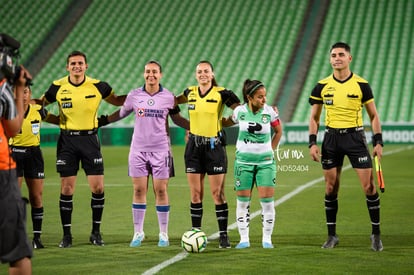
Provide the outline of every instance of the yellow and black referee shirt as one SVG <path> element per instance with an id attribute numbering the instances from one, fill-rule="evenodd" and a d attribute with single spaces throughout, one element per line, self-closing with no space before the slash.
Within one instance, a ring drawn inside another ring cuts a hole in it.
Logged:
<path id="1" fill-rule="evenodd" d="M 33 104 L 29 104 L 28 109 L 25 114 L 21 130 L 19 134 L 14 137 L 10 138 L 9 143 L 10 145 L 17 146 L 27 147 L 34 146 L 40 146 L 40 132 L 41 122 L 47 115 L 47 111 L 39 105 Z"/>
<path id="2" fill-rule="evenodd" d="M 222 87 L 213 86 L 204 96 L 200 94 L 198 86 L 190 86 L 184 92 L 184 96 L 186 96 L 188 101 L 188 109 L 190 125 L 190 132 L 195 135 L 207 137 L 215 137 L 222 129 L 222 115 L 225 105 L 229 107 L 235 103 L 239 103 L 240 101 L 233 91 L 228 90 Z"/>
<path id="3" fill-rule="evenodd" d="M 111 87 L 108 83 L 95 79 L 86 76 L 84 82 L 78 85 L 71 83 L 68 76 L 55 81 L 54 81 L 45 94 L 45 97 L 48 103 L 52 103 L 57 101 L 59 105 L 60 127 L 63 130 L 90 130 L 98 128 L 97 113 L 101 100 L 111 95 L 113 91 Z"/>
<path id="4" fill-rule="evenodd" d="M 333 128 L 349 128 L 362 126 L 363 124 L 362 110 L 364 105 L 374 100 L 371 88 L 366 80 L 357 75 L 352 73 L 350 77 L 344 81 L 339 81 L 332 75 L 319 81 L 312 91 L 309 101 L 310 105 L 317 104 L 323 104 L 325 108 L 325 126 Z"/>

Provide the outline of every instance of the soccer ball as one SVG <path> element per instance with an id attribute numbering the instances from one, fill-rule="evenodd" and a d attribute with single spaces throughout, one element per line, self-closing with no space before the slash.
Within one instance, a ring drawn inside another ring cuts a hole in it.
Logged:
<path id="1" fill-rule="evenodd" d="M 184 250 L 191 253 L 199 253 L 203 251 L 206 248 L 207 244 L 207 237 L 204 232 L 198 229 L 192 229 L 192 230 L 185 232 L 182 236 L 181 241 L 181 245 Z"/>

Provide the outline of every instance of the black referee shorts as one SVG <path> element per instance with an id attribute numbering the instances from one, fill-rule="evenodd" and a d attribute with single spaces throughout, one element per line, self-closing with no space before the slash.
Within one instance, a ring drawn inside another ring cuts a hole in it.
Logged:
<path id="1" fill-rule="evenodd" d="M 192 173 L 213 175 L 227 173 L 227 155 L 225 146 L 220 138 L 209 138 L 205 137 L 197 136 L 190 134 L 186 147 L 184 157 L 185 159 L 186 173 Z"/>
<path id="2" fill-rule="evenodd" d="M 335 167 L 339 167 L 343 166 L 344 157 L 347 156 L 353 168 L 372 168 L 372 161 L 369 149 L 367 143 L 365 133 L 362 127 L 357 128 L 343 129 L 337 129 L 327 128 L 325 131 L 324 138 L 322 144 L 322 157 L 321 161 L 323 169 L 327 170 Z"/>
<path id="3" fill-rule="evenodd" d="M 20 147 L 22 146 L 12 146 L 12 155 L 17 165 L 17 177 L 24 177 L 32 179 L 42 179 L 45 177 L 44 172 L 44 161 L 40 147 L 41 146 Z"/>
<path id="4" fill-rule="evenodd" d="M 79 163 L 81 162 L 83 170 L 84 170 L 86 175 L 104 175 L 104 167 L 99 140 L 97 134 L 83 135 L 69 135 L 61 133 L 57 145 L 57 159 L 56 163 L 57 171 L 62 177 L 75 176 L 79 169 Z"/>

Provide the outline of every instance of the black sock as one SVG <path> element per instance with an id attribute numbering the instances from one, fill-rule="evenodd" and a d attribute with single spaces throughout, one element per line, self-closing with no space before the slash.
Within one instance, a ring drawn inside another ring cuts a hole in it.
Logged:
<path id="1" fill-rule="evenodd" d="M 328 230 L 328 235 L 332 236 L 336 235 L 336 218 L 338 210 L 338 204 L 337 195 L 325 195 L 325 200 L 324 202 L 325 204 L 326 222 Z"/>
<path id="2" fill-rule="evenodd" d="M 373 194 L 375 195 L 370 196 L 368 195 L 366 196 L 367 206 L 369 212 L 372 228 L 372 234 L 380 234 L 380 199 L 378 193 Z"/>
<path id="3" fill-rule="evenodd" d="M 190 208 L 190 212 L 192 224 L 192 228 L 202 229 L 201 228 L 202 219 L 203 213 L 203 209 L 202 202 L 200 203 L 192 203 L 191 201 Z"/>
<path id="4" fill-rule="evenodd" d="M 71 235 L 71 219 L 73 207 L 73 196 L 71 195 L 65 195 L 61 194 L 60 197 L 59 208 L 60 206 L 61 225 L 62 223 L 63 231 L 64 235 Z"/>
<path id="5" fill-rule="evenodd" d="M 92 216 L 92 232 L 94 233 L 98 233 L 100 232 L 100 228 L 102 217 L 105 199 L 104 197 L 104 193 L 99 194 L 93 193 L 92 194 L 91 202 Z"/>
<path id="6" fill-rule="evenodd" d="M 229 204 L 225 203 L 220 205 L 215 205 L 216 215 L 218 223 L 220 235 L 227 234 L 228 218 L 228 205 Z"/>
<path id="7" fill-rule="evenodd" d="M 40 236 L 42 232 L 42 224 L 44 211 L 43 207 L 39 207 L 41 208 L 32 208 L 31 211 L 31 215 L 33 227 L 33 232 L 34 238 L 40 238 Z"/>

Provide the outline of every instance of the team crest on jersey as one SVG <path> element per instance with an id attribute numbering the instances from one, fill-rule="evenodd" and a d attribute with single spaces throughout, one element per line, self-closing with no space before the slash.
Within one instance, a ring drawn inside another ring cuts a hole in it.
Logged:
<path id="1" fill-rule="evenodd" d="M 137 116 L 142 117 L 144 117 L 145 113 L 145 109 L 143 108 L 138 108 L 136 114 L 137 112 Z"/>
<path id="2" fill-rule="evenodd" d="M 32 133 L 35 135 L 39 134 L 40 128 L 40 123 L 36 122 L 32 122 L 31 126 L 32 130 Z"/>
<path id="3" fill-rule="evenodd" d="M 269 122 L 269 117 L 266 115 L 262 115 L 262 122 L 266 124 L 267 123 Z"/>
<path id="4" fill-rule="evenodd" d="M 147 102 L 147 103 L 149 106 L 153 106 L 155 103 L 156 102 L 152 99 L 149 99 Z"/>

